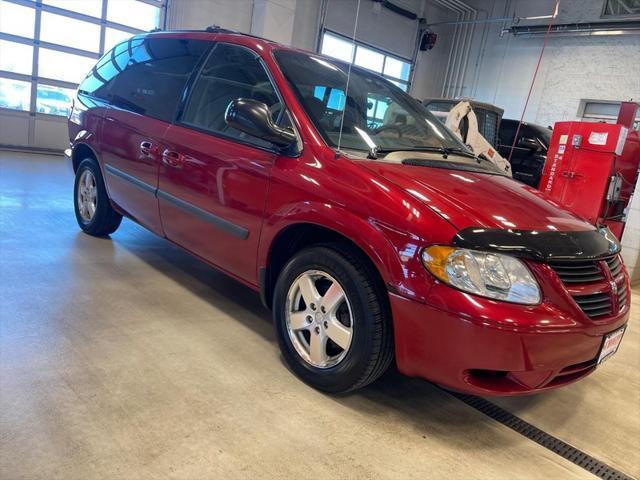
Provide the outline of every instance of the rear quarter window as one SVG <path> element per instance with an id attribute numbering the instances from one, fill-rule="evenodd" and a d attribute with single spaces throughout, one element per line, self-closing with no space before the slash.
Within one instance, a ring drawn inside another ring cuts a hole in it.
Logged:
<path id="1" fill-rule="evenodd" d="M 103 99 L 118 107 L 166 121 L 171 121 L 184 88 L 188 80 L 203 54 L 207 51 L 211 43 L 203 40 L 146 37 L 135 37 L 118 45 L 102 58 L 79 87 L 79 92 Z"/>

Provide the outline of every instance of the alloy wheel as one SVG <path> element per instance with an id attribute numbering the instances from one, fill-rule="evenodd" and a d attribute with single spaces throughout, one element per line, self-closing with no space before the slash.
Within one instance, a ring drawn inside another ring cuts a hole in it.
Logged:
<path id="1" fill-rule="evenodd" d="M 77 191 L 77 206 L 80 216 L 85 223 L 91 222 L 95 214 L 97 206 L 97 184 L 95 176 L 89 169 L 85 169 L 81 174 L 78 184 Z"/>
<path id="2" fill-rule="evenodd" d="M 286 324 L 290 340 L 300 357 L 311 366 L 324 369 L 336 366 L 344 359 L 351 345 L 354 332 L 353 317 L 347 296 L 341 285 L 329 274 L 320 270 L 308 270 L 297 277 L 289 289 L 286 308 Z"/>

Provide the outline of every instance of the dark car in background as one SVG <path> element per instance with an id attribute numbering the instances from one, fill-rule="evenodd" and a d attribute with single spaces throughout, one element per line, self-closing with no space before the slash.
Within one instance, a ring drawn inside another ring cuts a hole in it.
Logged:
<path id="1" fill-rule="evenodd" d="M 513 178 L 538 189 L 547 156 L 552 130 L 539 125 L 523 122 L 510 160 Z M 518 128 L 519 120 L 502 119 L 499 131 L 498 151 L 504 158 L 509 159 L 510 152 Z"/>

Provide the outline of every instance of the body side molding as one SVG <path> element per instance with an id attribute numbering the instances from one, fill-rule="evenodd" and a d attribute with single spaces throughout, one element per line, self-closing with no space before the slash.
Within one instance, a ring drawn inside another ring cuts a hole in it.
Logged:
<path id="1" fill-rule="evenodd" d="M 204 221 L 213 225 L 217 228 L 231 235 L 244 240 L 248 238 L 250 232 L 247 228 L 237 225 L 223 218 L 213 214 L 144 182 L 135 177 L 124 172 L 108 164 L 105 164 L 105 171 L 109 174 L 129 182 L 138 188 L 157 197 L 159 199 L 163 200 L 184 211 L 199 218 Z"/>

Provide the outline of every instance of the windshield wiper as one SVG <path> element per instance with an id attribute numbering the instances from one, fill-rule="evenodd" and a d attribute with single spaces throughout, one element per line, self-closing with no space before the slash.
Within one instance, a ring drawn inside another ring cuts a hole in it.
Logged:
<path id="1" fill-rule="evenodd" d="M 415 147 L 395 147 L 391 148 L 387 147 L 375 147 L 369 150 L 368 159 L 377 159 L 379 154 L 384 154 L 398 151 L 421 152 L 432 152 L 441 154 L 445 160 L 450 154 L 454 154 L 478 160 L 477 156 L 470 152 L 460 148 L 441 147 L 423 146 L 417 146 Z"/>
<path id="2" fill-rule="evenodd" d="M 469 158 L 478 159 L 477 155 L 473 153 L 463 149 L 457 147 L 453 148 L 444 147 L 443 149 L 447 155 L 453 153 L 457 155 L 464 156 Z"/>

